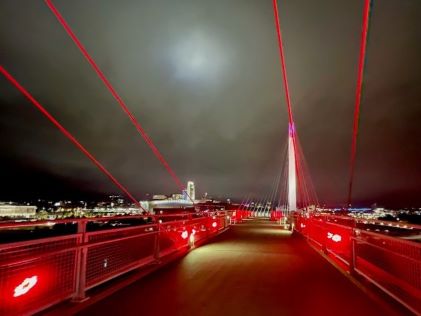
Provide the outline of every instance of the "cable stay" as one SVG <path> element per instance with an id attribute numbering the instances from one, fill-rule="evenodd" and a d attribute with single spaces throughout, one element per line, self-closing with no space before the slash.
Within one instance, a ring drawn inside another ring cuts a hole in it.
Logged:
<path id="1" fill-rule="evenodd" d="M 125 187 L 89 152 L 61 123 L 60 123 L 33 97 L 5 68 L 0 66 L 0 71 L 8 81 L 18 89 L 39 111 L 65 136 L 93 163 L 95 164 L 97 168 L 111 180 L 132 202 L 138 207 L 144 211 L 147 212 L 141 205 Z"/>
<path id="2" fill-rule="evenodd" d="M 278 5 L 277 0 L 272 0 L 275 24 L 281 67 L 282 78 L 288 115 L 288 196 L 288 212 L 295 211 L 300 208 L 305 208 L 310 206 L 311 200 L 307 180 L 310 176 L 305 167 L 303 152 L 299 148 L 299 141 L 294 122 L 289 88 L 286 65 L 283 40 L 281 31 Z"/>
<path id="3" fill-rule="evenodd" d="M 51 0 L 45 0 L 45 3 L 72 40 L 98 76 L 122 109 L 143 139 L 166 170 L 180 190 L 184 190 L 185 187 L 180 180 L 171 167 L 142 126 L 130 110 L 126 104 L 102 71 L 71 28 L 59 11 L 52 2 Z M 187 193 L 188 197 L 194 205 L 192 197 Z"/>
<path id="4" fill-rule="evenodd" d="M 357 149 L 358 134 L 360 117 L 360 109 L 362 97 L 363 89 L 364 72 L 366 61 L 366 54 L 368 39 L 369 28 L 370 18 L 370 14 L 372 10 L 372 0 L 365 0 L 364 4 L 361 37 L 357 82 L 356 88 L 355 103 L 353 123 L 353 128 L 351 148 L 350 166 L 347 207 L 350 207 L 352 202 L 352 196 L 353 184 L 355 169 L 355 165 Z"/>

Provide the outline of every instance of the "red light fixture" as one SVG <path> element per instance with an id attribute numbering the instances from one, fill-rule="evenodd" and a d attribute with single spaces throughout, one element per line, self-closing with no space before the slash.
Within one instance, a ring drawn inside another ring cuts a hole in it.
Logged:
<path id="1" fill-rule="evenodd" d="M 327 234 L 327 238 L 330 239 L 335 242 L 340 242 L 342 239 L 341 235 L 337 234 L 335 234 L 328 232 Z"/>
<path id="2" fill-rule="evenodd" d="M 19 285 L 15 287 L 13 297 L 18 297 L 26 294 L 36 285 L 38 281 L 38 278 L 35 274 L 34 276 L 27 278 L 24 279 Z"/>

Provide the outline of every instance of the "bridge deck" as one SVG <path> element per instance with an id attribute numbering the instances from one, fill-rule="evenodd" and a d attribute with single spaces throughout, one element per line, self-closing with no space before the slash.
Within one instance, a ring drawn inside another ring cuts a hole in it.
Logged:
<path id="1" fill-rule="evenodd" d="M 183 258 L 159 270 L 82 311 L 79 315 L 196 315 L 266 315 L 390 315 L 384 305 L 375 301 L 307 245 L 300 237 L 291 236 L 277 226 L 267 222 L 254 220 L 233 227 L 227 232 L 217 237 L 212 243 L 196 249 Z"/>

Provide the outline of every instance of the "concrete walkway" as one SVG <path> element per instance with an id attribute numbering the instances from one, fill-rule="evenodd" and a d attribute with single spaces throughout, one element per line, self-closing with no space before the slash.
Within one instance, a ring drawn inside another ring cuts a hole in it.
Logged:
<path id="1" fill-rule="evenodd" d="M 196 249 L 180 260 L 174 262 L 82 311 L 80 315 L 178 315 L 182 316 L 233 315 L 249 316 L 260 315 L 270 316 L 289 315 L 395 315 L 369 296 L 306 244 L 300 236 L 294 236 L 269 222 L 255 220 L 238 225 L 214 239 L 213 242 Z"/>

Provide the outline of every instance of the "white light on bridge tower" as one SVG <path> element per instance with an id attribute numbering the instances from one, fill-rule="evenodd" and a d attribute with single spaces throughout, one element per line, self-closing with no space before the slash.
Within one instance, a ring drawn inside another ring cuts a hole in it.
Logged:
<path id="1" fill-rule="evenodd" d="M 294 136 L 295 133 L 294 128 L 294 124 L 290 122 L 289 126 L 288 147 L 288 211 L 295 211 L 297 206 L 296 179 L 296 159 L 295 155 Z"/>

